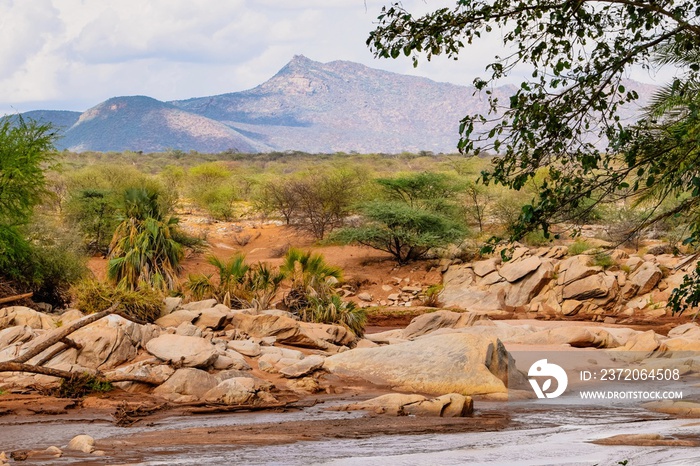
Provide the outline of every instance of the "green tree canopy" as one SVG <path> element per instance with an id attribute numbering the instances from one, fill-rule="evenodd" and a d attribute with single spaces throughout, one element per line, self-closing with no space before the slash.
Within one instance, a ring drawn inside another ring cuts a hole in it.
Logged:
<path id="1" fill-rule="evenodd" d="M 585 215 L 599 203 L 633 198 L 653 205 L 648 214 L 632 231 L 674 215 L 685 214 L 689 228 L 688 243 L 698 243 L 700 236 L 700 126 L 698 85 L 700 70 L 700 4 L 695 0 L 582 0 L 561 2 L 552 0 L 459 0 L 453 8 L 441 8 L 417 18 L 397 4 L 384 8 L 367 42 L 377 57 L 412 56 L 415 65 L 420 56 L 444 55 L 456 59 L 462 50 L 490 32 L 501 35 L 507 53 L 496 57 L 486 68 L 487 76 L 474 79 L 475 90 L 485 92 L 491 105 L 488 114 L 468 115 L 460 122 L 460 151 L 475 154 L 487 149 L 499 154 L 492 168 L 482 174 L 482 179 L 519 190 L 546 165 L 550 173 L 533 200 L 523 208 L 514 239 L 537 227 L 547 232 L 551 222 L 570 217 L 573 213 Z M 676 78 L 653 98 L 649 111 L 633 124 L 621 118 L 621 110 L 633 107 L 640 95 L 624 81 L 632 68 L 652 71 L 675 66 Z M 499 102 L 491 88 L 501 79 L 512 74 L 517 67 L 530 73 L 507 102 Z"/>
<path id="2" fill-rule="evenodd" d="M 54 143 L 56 137 L 50 125 L 42 124 L 32 120 L 25 120 L 20 117 L 6 117 L 0 121 L 0 274 L 12 279 L 31 281 L 30 260 L 31 249 L 29 244 L 18 228 L 30 222 L 35 206 L 39 204 L 46 192 L 46 184 L 45 171 L 48 165 L 55 160 Z"/>
<path id="3" fill-rule="evenodd" d="M 390 253 L 400 265 L 423 258 L 428 251 L 432 248 L 445 246 L 464 237 L 464 229 L 458 224 L 442 214 L 425 209 L 414 207 L 402 202 L 392 201 L 374 201 L 364 205 L 361 211 L 365 220 L 362 226 L 354 228 L 346 228 L 338 232 L 333 239 L 346 243 L 357 243 Z"/>

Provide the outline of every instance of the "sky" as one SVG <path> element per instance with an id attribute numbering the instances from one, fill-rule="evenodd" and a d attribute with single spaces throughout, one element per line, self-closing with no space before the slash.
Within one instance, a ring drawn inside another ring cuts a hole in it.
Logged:
<path id="1" fill-rule="evenodd" d="M 319 62 L 347 60 L 390 71 L 427 77 L 434 80 L 470 85 L 475 77 L 484 75 L 484 68 L 499 50 L 499 38 L 495 35 L 461 52 L 458 62 L 439 57 L 429 62 L 423 60 L 416 69 L 406 56 L 395 60 L 375 59 L 365 43 L 380 11 L 389 0 L 0 0 L 0 115 L 42 109 L 83 111 L 111 97 L 126 95 L 146 95 L 163 101 L 240 91 L 254 87 L 269 79 L 298 53 Z M 403 5 L 414 14 L 455 4 L 454 0 L 403 0 Z"/>

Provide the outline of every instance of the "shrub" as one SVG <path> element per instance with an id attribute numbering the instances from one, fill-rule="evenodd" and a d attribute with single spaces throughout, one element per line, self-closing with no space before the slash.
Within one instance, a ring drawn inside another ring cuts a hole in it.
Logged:
<path id="1" fill-rule="evenodd" d="M 325 260 L 321 254 L 313 254 L 309 251 L 306 252 L 293 248 L 288 251 L 280 268 L 281 272 L 291 279 L 291 289 L 284 299 L 284 303 L 291 312 L 298 313 L 310 306 L 311 298 L 324 299 L 332 294 L 336 284 L 342 279 L 342 269 L 326 264 Z"/>
<path id="2" fill-rule="evenodd" d="M 198 274 L 189 274 L 184 286 L 188 291 L 193 300 L 198 301 L 214 297 L 216 293 L 216 287 L 211 279 L 212 275 Z"/>
<path id="3" fill-rule="evenodd" d="M 214 218 L 227 221 L 233 219 L 235 202 L 239 200 L 239 193 L 234 181 L 233 174 L 226 165 L 220 162 L 213 162 L 199 165 L 190 169 L 188 175 L 189 180 L 188 195 L 197 206 L 205 210 Z"/>
<path id="4" fill-rule="evenodd" d="M 76 305 L 78 309 L 88 314 L 103 311 L 116 302 L 120 302 L 118 309 L 128 315 L 147 322 L 154 322 L 161 314 L 163 306 L 163 295 L 159 292 L 149 288 L 138 290 L 119 288 L 94 280 L 83 280 L 74 286 L 71 291 L 75 298 Z"/>
<path id="5" fill-rule="evenodd" d="M 314 297 L 310 299 L 309 306 L 304 309 L 300 312 L 301 319 L 305 321 L 310 322 L 341 325 L 347 328 L 357 336 L 362 337 L 364 333 L 364 328 L 367 318 L 366 312 L 362 309 L 358 308 L 355 303 L 347 301 L 343 301 L 339 295 L 334 294 L 324 297 Z"/>
<path id="6" fill-rule="evenodd" d="M 144 189 L 128 189 L 124 195 L 124 218 L 116 229 L 110 245 L 110 260 L 108 264 L 108 277 L 118 286 L 134 290 L 138 288 L 153 287 L 163 290 L 170 290 L 175 288 L 180 263 L 184 256 L 182 245 L 173 239 L 173 233 L 178 222 L 177 218 L 167 216 L 158 202 L 158 193 Z"/>
<path id="7" fill-rule="evenodd" d="M 440 302 L 440 296 L 445 286 L 441 284 L 436 284 L 427 288 L 424 293 L 425 296 L 422 301 L 422 306 L 433 307 L 439 307 L 441 303 Z"/>
<path id="8" fill-rule="evenodd" d="M 584 240 L 577 239 L 575 242 L 568 247 L 568 255 L 572 256 L 581 254 L 588 250 L 592 249 L 593 247 L 591 244 Z"/>
<path id="9" fill-rule="evenodd" d="M 544 237 L 544 233 L 541 229 L 527 233 L 523 238 L 523 243 L 530 247 L 534 247 L 545 246 L 551 243 L 552 239 Z"/>
<path id="10" fill-rule="evenodd" d="M 589 263 L 594 266 L 599 266 L 606 270 L 616 265 L 615 261 L 608 253 L 600 252 L 594 255 L 593 255 Z"/>
<path id="11" fill-rule="evenodd" d="M 211 275 L 197 274 L 190 274 L 185 285 L 193 299 L 198 300 L 213 297 L 227 306 L 237 308 L 252 307 L 261 310 L 268 309 L 276 296 L 280 286 L 285 277 L 285 273 L 274 269 L 264 262 L 253 266 L 246 264 L 244 255 L 236 254 L 227 261 L 222 260 L 214 256 L 208 257 L 208 262 L 217 268 L 219 277 L 218 283 L 214 283 Z"/>
<path id="12" fill-rule="evenodd" d="M 55 396 L 61 398 L 68 398 L 73 399 L 82 398 L 89 394 L 97 392 L 102 393 L 110 391 L 114 388 L 110 382 L 102 380 L 96 376 L 88 373 L 77 374 L 76 372 L 72 377 L 63 379 L 55 392 Z"/>

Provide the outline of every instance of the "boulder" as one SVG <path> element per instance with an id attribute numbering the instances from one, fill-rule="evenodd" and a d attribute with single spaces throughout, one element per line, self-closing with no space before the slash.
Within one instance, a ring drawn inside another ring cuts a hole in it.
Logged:
<path id="1" fill-rule="evenodd" d="M 407 341 L 404 337 L 404 329 L 396 329 L 392 330 L 370 334 L 365 334 L 365 339 L 370 341 L 378 345 L 394 344 L 398 343 L 402 343 Z M 359 348 L 361 347 L 358 343 L 355 348 Z"/>
<path id="2" fill-rule="evenodd" d="M 420 401 L 403 406 L 403 410 L 406 414 L 410 415 L 430 417 L 463 417 L 473 413 L 473 402 L 471 397 L 455 393 L 451 393 L 432 399 L 428 399 Z"/>
<path id="3" fill-rule="evenodd" d="M 199 317 L 200 313 L 195 311 L 187 310 L 178 310 L 180 311 L 175 311 L 162 317 L 155 321 L 156 324 L 160 326 L 165 328 L 170 327 L 177 327 L 184 322 L 191 323 L 193 322 Z"/>
<path id="4" fill-rule="evenodd" d="M 208 402 L 221 403 L 233 405 L 248 403 L 256 397 L 255 381 L 253 378 L 243 377 L 235 377 L 224 380 L 217 385 L 206 392 L 202 398 Z"/>
<path id="5" fill-rule="evenodd" d="M 162 311 L 161 316 L 164 316 L 173 312 L 181 306 L 183 299 L 182 297 L 165 297 L 164 300 L 164 306 Z"/>
<path id="6" fill-rule="evenodd" d="M 168 363 L 183 367 L 207 367 L 211 365 L 218 356 L 215 346 L 209 341 L 201 338 L 169 334 L 164 334 L 150 341 L 146 344 L 146 348 L 149 353 Z"/>
<path id="7" fill-rule="evenodd" d="M 560 345 L 567 344 L 573 347 L 582 348 L 615 348 L 620 345 L 611 334 L 606 331 L 599 328 L 591 327 L 568 326 L 564 327 L 557 327 L 539 331 L 525 336 L 513 342 L 532 345 Z"/>
<path id="8" fill-rule="evenodd" d="M 368 302 L 372 302 L 373 300 L 373 298 L 371 294 L 367 292 L 362 292 L 357 295 L 357 298 L 361 300 L 362 301 Z"/>
<path id="9" fill-rule="evenodd" d="M 197 301 L 184 304 L 180 306 L 182 309 L 192 311 L 200 311 L 206 309 L 210 309 L 217 305 L 217 299 L 207 299 L 205 300 Z"/>
<path id="10" fill-rule="evenodd" d="M 337 409 L 346 411 L 361 410 L 371 411 L 377 414 L 384 414 L 396 416 L 405 415 L 436 417 L 463 417 L 473 413 L 473 404 L 471 398 L 455 393 L 445 395 L 432 399 L 428 399 L 421 395 L 392 393 L 361 402 L 343 406 Z"/>
<path id="11" fill-rule="evenodd" d="M 243 356 L 243 355 L 231 349 L 227 349 L 221 357 L 226 357 L 230 361 L 228 367 L 225 369 L 232 369 L 246 371 L 253 369 L 251 367 Z"/>
<path id="12" fill-rule="evenodd" d="M 380 346 L 378 344 L 366 338 L 364 338 L 357 341 L 355 348 L 367 348 Z"/>
<path id="13" fill-rule="evenodd" d="M 481 315 L 467 311 L 461 313 L 444 310 L 423 314 L 412 319 L 408 326 L 401 332 L 400 338 L 407 340 L 411 340 L 415 338 L 429 333 L 441 328 L 460 328 L 470 326 L 476 321 L 484 318 Z"/>
<path id="14" fill-rule="evenodd" d="M 175 330 L 175 334 L 178 335 L 185 336 L 202 337 L 202 329 L 187 321 L 183 321 Z"/>
<path id="15" fill-rule="evenodd" d="M 572 316 L 577 314 L 583 307 L 584 303 L 582 301 L 571 299 L 562 302 L 561 307 L 561 311 L 562 315 L 568 316 Z"/>
<path id="16" fill-rule="evenodd" d="M 276 365 L 282 358 L 281 354 L 276 354 L 270 353 L 268 354 L 264 354 L 258 358 L 257 362 L 259 370 L 270 373 L 278 373 Z"/>
<path id="17" fill-rule="evenodd" d="M 500 311 L 505 309 L 505 291 L 502 289 L 487 291 L 472 287 L 455 287 L 446 284 L 440 297 L 445 307 L 454 307 L 475 312 L 483 312 Z"/>
<path id="18" fill-rule="evenodd" d="M 312 355 L 306 357 L 300 361 L 296 361 L 296 362 L 283 368 L 279 369 L 279 373 L 284 377 L 289 378 L 297 378 L 305 376 L 319 369 L 323 366 L 325 359 L 324 357 L 317 355 Z"/>
<path id="19" fill-rule="evenodd" d="M 558 281 L 559 285 L 567 285 L 571 283 L 599 273 L 602 271 L 602 267 L 595 267 L 589 266 L 590 256 L 586 255 L 577 255 L 563 261 L 560 265 L 560 273 Z"/>
<path id="20" fill-rule="evenodd" d="M 94 438 L 88 435 L 78 435 L 70 440 L 67 446 L 67 450 L 80 451 L 86 453 L 92 453 L 95 449 L 95 442 Z"/>
<path id="21" fill-rule="evenodd" d="M 23 344 L 38 336 L 32 327 L 25 325 L 13 326 L 0 331 L 0 350 L 14 344 Z"/>
<path id="22" fill-rule="evenodd" d="M 69 309 L 60 315 L 57 320 L 57 325 L 60 321 L 61 326 L 65 326 L 86 316 L 80 311 L 76 309 Z"/>
<path id="23" fill-rule="evenodd" d="M 338 408 L 343 411 L 371 411 L 377 414 L 400 415 L 406 415 L 403 410 L 404 406 L 426 400 L 426 397 L 418 394 L 409 394 L 391 393 L 367 400 L 362 402 L 346 405 Z"/>
<path id="24" fill-rule="evenodd" d="M 636 294 L 641 295 L 651 292 L 663 276 L 663 274 L 656 264 L 649 262 L 643 262 L 628 278 L 630 283 L 632 283 L 637 289 Z"/>
<path id="25" fill-rule="evenodd" d="M 155 325 L 140 325 L 116 315 L 109 315 L 74 332 L 70 338 L 83 347 L 80 351 L 72 349 L 65 352 L 57 357 L 57 361 L 76 363 L 86 367 L 103 370 L 113 368 L 132 360 L 136 355 L 141 347 L 146 344 L 160 331 Z M 73 361 L 71 354 L 76 354 Z"/>
<path id="26" fill-rule="evenodd" d="M 446 289 L 448 287 L 460 288 L 467 287 L 475 283 L 475 273 L 471 267 L 461 265 L 459 266 L 453 266 L 448 269 L 448 271 L 443 274 L 443 283 Z"/>
<path id="27" fill-rule="evenodd" d="M 328 357 L 324 364 L 324 369 L 336 375 L 361 378 L 375 384 L 391 387 L 396 390 L 434 394 L 457 393 L 465 395 L 493 393 L 501 393 L 506 391 L 507 369 L 510 356 L 499 340 L 477 335 L 453 333 L 444 335 L 423 337 L 413 341 L 374 348 L 355 349 Z"/>
<path id="28" fill-rule="evenodd" d="M 259 344 L 250 340 L 232 340 L 227 343 L 227 347 L 234 350 L 243 355 L 250 357 L 258 357 L 261 353 L 261 348 Z"/>
<path id="29" fill-rule="evenodd" d="M 261 338 L 273 336 L 282 344 L 316 349 L 333 350 L 340 346 L 348 346 L 356 341 L 357 337 L 353 333 L 343 326 L 302 322 L 283 316 L 262 314 L 253 316 L 244 314 L 234 314 L 232 324 L 238 331 L 253 337 Z"/>
<path id="30" fill-rule="evenodd" d="M 193 322 L 195 326 L 203 329 L 208 328 L 214 330 L 218 330 L 223 328 L 229 322 L 231 317 L 228 312 L 225 312 L 219 309 L 212 308 L 201 310 L 200 316 Z"/>
<path id="31" fill-rule="evenodd" d="M 0 308 L 0 321 L 5 322 L 4 327 L 21 326 L 27 326 L 36 329 L 41 329 L 45 330 L 55 328 L 56 326 L 54 318 L 45 314 L 23 306 L 9 306 L 11 307 Z"/>
<path id="32" fill-rule="evenodd" d="M 164 382 L 170 378 L 176 370 L 165 364 L 154 364 L 154 362 L 159 361 L 156 357 L 151 360 L 141 361 L 116 369 L 115 373 L 120 374 L 141 376 L 161 380 Z M 150 391 L 150 387 L 146 387 L 142 384 L 134 382 L 120 382 L 115 385 L 124 390 L 133 392 L 146 391 Z"/>
<path id="33" fill-rule="evenodd" d="M 606 297 L 608 295 L 610 283 L 603 274 L 597 274 L 588 276 L 579 280 L 574 281 L 563 287 L 563 299 L 587 300 L 589 299 Z"/>
<path id="34" fill-rule="evenodd" d="M 640 332 L 630 337 L 624 345 L 618 349 L 623 351 L 638 352 L 643 354 L 639 359 L 647 357 L 656 350 L 663 351 L 666 349 L 662 337 L 654 332 L 653 329 L 645 332 Z"/>
<path id="35" fill-rule="evenodd" d="M 531 273 L 521 280 L 513 284 L 505 292 L 505 301 L 506 309 L 511 308 L 517 308 L 529 304 L 534 297 L 547 285 L 553 276 L 553 265 L 549 262 L 540 262 L 540 265 Z M 524 260 L 523 263 L 531 259 L 535 258 L 541 261 L 538 257 L 534 256 Z"/>
<path id="36" fill-rule="evenodd" d="M 486 260 L 474 262 L 472 265 L 472 269 L 475 274 L 480 277 L 484 277 L 492 273 L 497 271 L 497 267 L 501 262 L 500 257 L 498 258 L 491 258 Z"/>
<path id="37" fill-rule="evenodd" d="M 672 329 L 668 333 L 668 338 L 682 337 L 688 339 L 695 339 L 700 340 L 700 326 L 695 322 L 691 322 L 684 324 L 680 325 Z"/>
<path id="38" fill-rule="evenodd" d="M 511 283 L 515 282 L 537 270 L 542 263 L 542 259 L 537 256 L 531 256 L 518 261 L 511 261 L 502 265 L 498 273 L 509 282 Z"/>
<path id="39" fill-rule="evenodd" d="M 196 398 L 201 398 L 210 390 L 219 384 L 219 380 L 214 376 L 202 370 L 191 368 L 183 368 L 175 371 L 168 379 L 168 380 L 153 390 L 153 394 L 173 400 L 183 396 L 192 396 Z"/>
<path id="40" fill-rule="evenodd" d="M 489 286 L 506 280 L 496 271 L 495 272 L 490 273 L 483 277 L 478 281 L 478 286 Z"/>
<path id="41" fill-rule="evenodd" d="M 630 273 L 632 273 L 637 270 L 637 268 L 643 264 L 644 260 L 641 258 L 637 256 L 632 256 L 625 262 L 625 266 L 629 268 L 630 269 Z"/>
<path id="42" fill-rule="evenodd" d="M 274 354 L 278 355 L 282 358 L 284 358 L 300 360 L 304 358 L 304 354 L 300 351 L 286 348 L 276 347 L 261 347 L 261 354 L 265 355 L 270 354 Z"/>

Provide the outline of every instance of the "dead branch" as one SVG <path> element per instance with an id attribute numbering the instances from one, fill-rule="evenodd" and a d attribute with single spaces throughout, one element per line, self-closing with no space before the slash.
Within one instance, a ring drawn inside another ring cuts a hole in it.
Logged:
<path id="1" fill-rule="evenodd" d="M 30 293 L 23 294 L 0 298 L 0 304 L 16 301 L 23 299 L 30 298 L 34 295 L 31 291 Z"/>
<path id="2" fill-rule="evenodd" d="M 12 361 L 13 362 L 24 363 L 65 338 L 76 331 L 108 315 L 113 314 L 120 303 L 117 302 L 105 310 L 88 316 L 72 323 L 71 325 L 57 329 L 51 337 L 40 343 Z"/>
<path id="3" fill-rule="evenodd" d="M 57 369 L 36 365 L 21 363 L 12 361 L 8 362 L 0 362 L 0 372 L 21 372 L 45 375 L 59 378 L 68 379 L 76 375 L 74 372 Z M 135 375 L 123 374 L 115 373 L 111 375 L 107 375 L 103 374 L 98 371 L 94 371 L 94 376 L 98 379 L 103 381 L 112 383 L 123 382 L 135 382 L 153 385 L 161 385 L 165 380 L 150 377 Z"/>
<path id="4" fill-rule="evenodd" d="M 108 315 L 115 314 L 139 324 L 146 323 L 116 310 L 120 303 L 117 302 L 105 310 L 83 318 L 66 327 L 55 330 L 51 336 L 15 359 L 5 362 L 0 362 L 0 372 L 22 372 L 45 375 L 66 379 L 73 377 L 77 373 L 68 371 L 45 367 L 42 365 L 69 347 L 81 349 L 81 345 L 67 337 L 74 332 Z M 159 386 L 163 380 L 150 377 L 115 373 L 106 376 L 99 371 L 94 371 L 94 376 L 99 379 L 110 383 L 123 382 L 136 382 Z M 36 364 L 27 364 L 27 362 L 57 343 L 63 343 L 63 345 L 56 348 L 46 355 Z"/>

